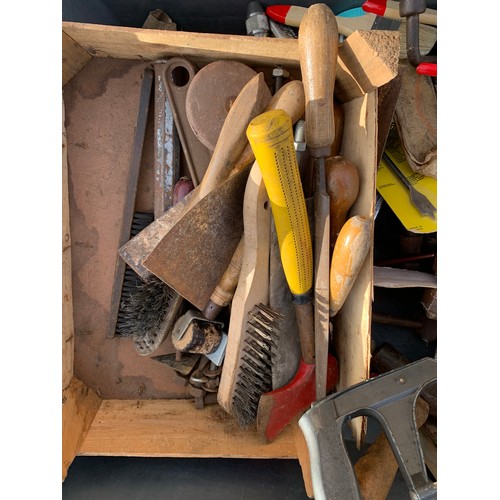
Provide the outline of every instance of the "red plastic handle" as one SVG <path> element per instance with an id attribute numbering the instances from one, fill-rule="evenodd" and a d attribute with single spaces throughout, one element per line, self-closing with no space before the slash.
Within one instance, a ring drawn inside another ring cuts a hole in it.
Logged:
<path id="1" fill-rule="evenodd" d="M 362 10 L 366 12 L 375 14 L 379 16 L 383 16 L 386 10 L 387 2 L 387 0 L 367 0 L 362 6 Z"/>
<path id="2" fill-rule="evenodd" d="M 417 74 L 430 76 L 433 77 L 437 77 L 437 64 L 435 63 L 420 63 L 416 68 L 416 70 Z"/>

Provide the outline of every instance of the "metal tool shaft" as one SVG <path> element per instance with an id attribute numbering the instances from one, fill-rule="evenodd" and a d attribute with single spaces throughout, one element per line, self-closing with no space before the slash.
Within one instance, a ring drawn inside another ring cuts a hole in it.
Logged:
<path id="1" fill-rule="evenodd" d="M 434 214 L 437 210 L 432 204 L 427 197 L 414 188 L 414 187 L 401 171 L 398 168 L 386 153 L 383 154 L 383 159 L 386 165 L 408 190 L 412 203 L 422 216 L 428 216 L 434 220 L 436 219 Z"/>

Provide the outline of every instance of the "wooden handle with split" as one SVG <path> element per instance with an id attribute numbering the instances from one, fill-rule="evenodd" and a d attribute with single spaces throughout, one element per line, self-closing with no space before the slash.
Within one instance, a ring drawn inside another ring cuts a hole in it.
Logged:
<path id="1" fill-rule="evenodd" d="M 340 232 L 333 252 L 330 270 L 330 316 L 335 316 L 343 305 L 355 281 L 371 247 L 372 243 L 373 224 L 371 218 L 360 216 L 353 216 L 345 223 Z"/>
<path id="2" fill-rule="evenodd" d="M 334 104 L 333 100 L 339 42 L 337 21 L 331 9 L 324 4 L 314 4 L 309 7 L 303 17 L 300 24 L 298 38 L 300 65 L 304 87 L 306 103 L 305 115 L 306 141 L 308 147 L 313 156 L 328 156 L 335 137 Z"/>

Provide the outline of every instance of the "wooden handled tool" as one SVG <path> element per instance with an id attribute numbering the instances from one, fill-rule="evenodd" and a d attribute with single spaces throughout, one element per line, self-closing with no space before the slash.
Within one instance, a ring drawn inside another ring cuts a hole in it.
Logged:
<path id="1" fill-rule="evenodd" d="M 327 159 L 325 163 L 326 183 L 326 188 L 330 198 L 330 247 L 332 252 L 339 233 L 347 218 L 347 213 L 357 198 L 359 191 L 359 175 L 356 166 L 351 162 L 340 156 L 334 156 Z"/>
<path id="2" fill-rule="evenodd" d="M 247 131 L 248 138 L 262 173 L 263 180 L 269 197 L 279 243 L 284 273 L 294 301 L 303 358 L 306 363 L 314 364 L 313 312 L 312 301 L 313 267 L 312 245 L 307 212 L 293 141 L 293 130 L 290 116 L 282 110 L 271 110 L 260 115 L 250 122 Z"/>
<path id="3" fill-rule="evenodd" d="M 335 316 L 343 305 L 351 289 L 371 247 L 372 243 L 372 223 L 369 217 L 357 216 L 353 216 L 345 223 L 340 232 L 333 252 L 330 271 L 330 316 Z"/>
<path id="4" fill-rule="evenodd" d="M 324 4 L 315 4 L 308 8 L 300 24 L 298 39 L 300 65 L 305 95 L 305 136 L 307 148 L 314 160 L 315 194 L 315 298 L 314 316 L 315 330 L 316 385 L 316 395 L 318 399 L 326 396 L 326 381 L 329 327 L 328 309 L 329 295 L 328 285 L 329 265 L 329 219 L 330 215 L 329 198 L 326 190 L 325 177 L 325 157 L 329 157 L 335 138 L 334 91 L 338 51 L 338 26 L 333 12 Z"/>
<path id="5" fill-rule="evenodd" d="M 207 319 L 215 319 L 223 307 L 227 306 L 230 302 L 233 296 L 237 286 L 243 258 L 243 236 L 226 270 L 203 311 L 204 314 Z M 303 86 L 301 80 L 295 80 L 287 83 L 272 97 L 267 106 L 266 111 L 277 109 L 281 109 L 289 114 L 293 124 L 303 116 L 305 108 L 305 102 Z M 236 174 L 248 166 L 255 158 L 253 151 L 249 143 L 245 149 L 230 174 L 231 176 Z"/>

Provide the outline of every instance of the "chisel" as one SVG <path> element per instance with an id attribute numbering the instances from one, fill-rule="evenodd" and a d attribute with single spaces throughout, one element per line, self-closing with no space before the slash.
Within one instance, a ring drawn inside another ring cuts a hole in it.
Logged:
<path id="1" fill-rule="evenodd" d="M 338 50 L 338 28 L 335 14 L 324 4 L 315 4 L 307 9 L 301 21 L 298 36 L 300 66 L 305 96 L 305 136 L 307 149 L 313 160 L 311 165 L 314 170 L 315 184 L 315 309 L 314 313 L 315 331 L 316 385 L 317 400 L 326 396 L 326 381 L 329 329 L 328 305 L 329 301 L 329 262 L 330 200 L 326 189 L 325 170 L 325 158 L 330 155 L 335 136 L 334 103 L 334 90 Z"/>

